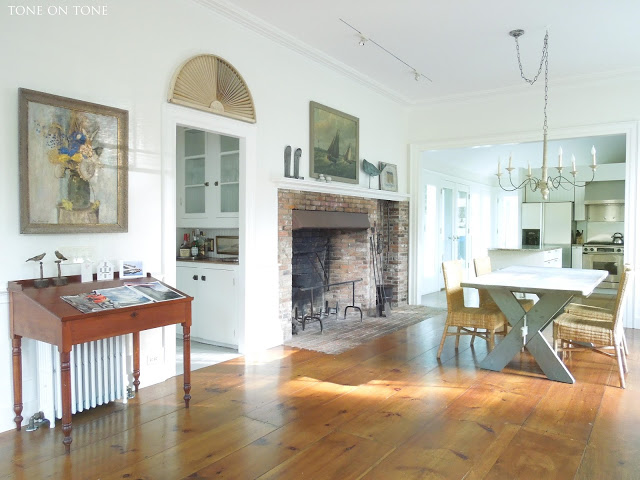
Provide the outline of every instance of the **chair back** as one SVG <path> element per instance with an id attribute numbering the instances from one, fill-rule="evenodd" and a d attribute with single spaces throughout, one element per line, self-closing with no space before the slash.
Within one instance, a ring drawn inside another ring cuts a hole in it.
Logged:
<path id="1" fill-rule="evenodd" d="M 490 257 L 487 256 L 485 257 L 474 258 L 474 265 L 475 273 L 477 277 L 490 273 L 492 270 Z M 486 289 L 478 289 L 479 302 L 479 306 L 484 307 L 491 304 L 495 304 L 489 293 Z"/>
<path id="2" fill-rule="evenodd" d="M 442 267 L 444 279 L 447 302 L 447 307 L 448 311 L 455 311 L 464 307 L 464 293 L 461 284 L 463 273 L 463 264 L 462 260 L 443 261 Z"/>
<path id="3" fill-rule="evenodd" d="M 620 281 L 613 312 L 613 319 L 614 323 L 613 327 L 614 331 L 621 326 L 621 320 L 624 309 L 626 297 L 629 290 L 629 286 L 633 278 L 633 272 L 629 265 L 625 265 Z"/>

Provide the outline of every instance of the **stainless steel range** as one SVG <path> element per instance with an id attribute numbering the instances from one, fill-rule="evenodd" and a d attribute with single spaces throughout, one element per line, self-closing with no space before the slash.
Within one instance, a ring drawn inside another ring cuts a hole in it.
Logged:
<path id="1" fill-rule="evenodd" d="M 603 288 L 610 288 L 617 289 L 624 266 L 624 246 L 618 243 L 588 243 L 583 246 L 582 268 L 589 269 L 607 270 L 609 274 L 598 287 Z"/>

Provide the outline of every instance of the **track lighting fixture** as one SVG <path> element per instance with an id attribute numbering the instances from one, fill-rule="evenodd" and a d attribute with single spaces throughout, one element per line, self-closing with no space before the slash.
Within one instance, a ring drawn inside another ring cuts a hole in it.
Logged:
<path id="1" fill-rule="evenodd" d="M 413 67 L 393 53 L 388 50 L 384 47 L 371 38 L 366 36 L 360 31 L 354 27 L 344 20 L 340 18 L 339 20 L 352 29 L 358 33 L 360 37 L 359 44 L 360 46 L 364 46 L 368 41 L 375 45 L 386 53 L 393 57 L 405 65 L 410 68 L 415 80 L 419 81 L 421 77 L 426 79 L 431 82 L 431 79 L 425 75 L 419 72 Z"/>

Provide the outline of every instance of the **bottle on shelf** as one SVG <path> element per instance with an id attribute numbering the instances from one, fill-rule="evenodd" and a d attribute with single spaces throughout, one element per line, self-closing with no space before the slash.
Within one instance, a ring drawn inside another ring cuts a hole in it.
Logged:
<path id="1" fill-rule="evenodd" d="M 206 256 L 206 235 L 204 231 L 201 231 L 198 240 L 198 244 L 199 254 L 202 258 Z"/>
<path id="2" fill-rule="evenodd" d="M 192 233 L 191 252 L 191 256 L 195 257 L 198 256 L 199 251 L 197 241 L 198 239 L 197 230 L 194 230 Z"/>

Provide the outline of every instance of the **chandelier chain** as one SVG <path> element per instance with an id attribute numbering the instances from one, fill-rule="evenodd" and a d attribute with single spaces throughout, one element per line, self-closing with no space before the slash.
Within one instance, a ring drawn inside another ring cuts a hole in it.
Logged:
<path id="1" fill-rule="evenodd" d="M 518 36 L 514 36 L 516 47 L 517 57 L 519 69 L 521 74 L 521 78 L 531 85 L 532 85 L 536 82 L 542 71 L 543 65 L 545 68 L 545 92 L 544 115 L 543 133 L 547 134 L 547 114 L 548 92 L 548 40 L 549 34 L 547 30 L 543 43 L 542 55 L 537 73 L 532 79 L 527 78 L 524 73 L 522 64 L 518 39 Z"/>

